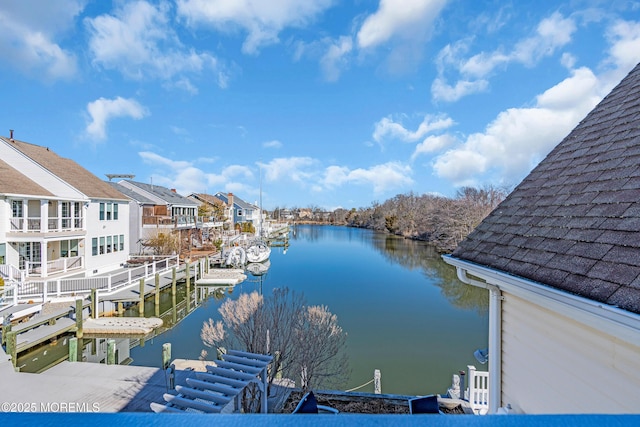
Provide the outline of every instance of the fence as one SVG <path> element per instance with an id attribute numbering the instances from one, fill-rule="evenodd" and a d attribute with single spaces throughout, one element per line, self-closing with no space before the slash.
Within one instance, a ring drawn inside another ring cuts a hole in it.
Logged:
<path id="1" fill-rule="evenodd" d="M 154 277 L 156 273 L 163 274 L 179 266 L 179 257 L 175 256 L 159 258 L 153 257 L 148 257 L 148 261 L 141 265 L 129 269 L 105 276 L 82 278 L 73 278 L 23 282 L 19 285 L 17 295 L 20 300 L 41 300 L 46 302 L 48 298 L 82 295 L 90 293 L 93 288 L 108 294 L 136 284 L 142 278 L 146 279 Z"/>
<path id="2" fill-rule="evenodd" d="M 467 391 L 467 399 L 472 410 L 477 414 L 486 414 L 489 408 L 489 372 L 485 371 L 476 371 L 475 366 L 468 365 L 468 377 L 469 385 Z"/>

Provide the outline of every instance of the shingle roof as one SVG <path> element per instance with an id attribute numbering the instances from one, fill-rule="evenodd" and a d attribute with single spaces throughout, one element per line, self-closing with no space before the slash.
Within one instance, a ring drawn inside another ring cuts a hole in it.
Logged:
<path id="1" fill-rule="evenodd" d="M 169 204 L 176 205 L 190 206 L 197 207 L 198 205 L 197 203 L 183 196 L 168 188 L 162 186 L 143 183 L 137 182 L 130 180 L 123 180 L 139 188 L 160 198 L 165 201 Z"/>
<path id="2" fill-rule="evenodd" d="M 146 197 L 115 182 L 108 182 L 107 180 L 107 184 L 108 184 L 123 194 L 131 199 L 143 204 L 150 204 L 154 206 L 155 202 Z"/>
<path id="3" fill-rule="evenodd" d="M 236 205 L 240 208 L 243 209 L 247 209 L 254 210 L 259 209 L 258 207 L 241 199 L 238 196 L 234 195 L 234 205 Z M 226 204 L 228 205 L 228 194 L 219 192 L 217 193 L 216 193 L 214 197 L 218 198 Z"/>
<path id="4" fill-rule="evenodd" d="M 74 161 L 66 158 L 61 157 L 48 148 L 32 144 L 17 140 L 10 140 L 5 137 L 0 137 L 34 161 L 84 194 L 91 198 L 121 200 L 128 200 L 122 194 L 97 177 Z"/>
<path id="5" fill-rule="evenodd" d="M 640 314 L 640 63 L 523 181 L 455 250 L 452 256 L 496 269 L 600 302 Z"/>
<path id="6" fill-rule="evenodd" d="M 45 196 L 49 197 L 54 195 L 5 162 L 0 159 L 0 193 L 5 194 L 11 194 L 35 196 Z"/>

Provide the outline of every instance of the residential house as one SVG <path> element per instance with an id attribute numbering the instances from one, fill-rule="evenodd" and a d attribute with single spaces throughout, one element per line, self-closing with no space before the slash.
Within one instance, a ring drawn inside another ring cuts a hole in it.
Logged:
<path id="1" fill-rule="evenodd" d="M 248 222 L 252 224 L 258 232 L 260 225 L 260 218 L 262 214 L 261 210 L 258 206 L 246 202 L 232 193 L 226 193 L 217 192 L 214 196 L 223 202 L 227 207 L 228 211 L 226 212 L 226 216 L 232 225 Z"/>
<path id="2" fill-rule="evenodd" d="M 159 185 L 142 183 L 131 180 L 120 180 L 115 184 L 125 189 L 127 195 L 139 205 L 132 214 L 131 221 L 136 223 L 132 227 L 132 240 L 135 240 L 136 252 L 144 252 L 142 243 L 160 233 L 172 232 L 177 230 L 184 235 L 196 229 L 197 209 L 199 204 L 177 193 L 175 189 L 170 189 Z"/>
<path id="3" fill-rule="evenodd" d="M 128 253 L 125 249 L 128 230 L 128 202 L 125 196 L 108 185 L 72 160 L 61 157 L 46 147 L 31 144 L 13 139 L 13 131 L 9 138 L 0 137 L 0 211 L 0 263 L 5 266 L 4 274 L 8 275 L 8 269 L 19 272 L 20 280 L 34 276 L 43 278 L 55 273 L 81 272 L 92 275 L 117 268 L 126 261 Z"/>
<path id="4" fill-rule="evenodd" d="M 490 289 L 489 327 L 489 413 L 508 405 L 514 413 L 639 413 L 640 367 L 640 64 L 591 112 L 457 248 L 445 261 L 455 266 L 459 277 L 463 282 Z"/>
<path id="5" fill-rule="evenodd" d="M 154 228 L 158 227 L 159 220 L 150 221 L 144 218 L 146 212 L 153 214 L 156 203 L 152 200 L 134 191 L 115 182 L 109 182 L 107 183 L 127 197 L 129 201 L 129 238 L 128 240 L 129 244 L 127 249 L 130 254 L 141 254 L 145 252 L 145 248 L 142 243 L 146 237 L 143 231 L 145 227 L 144 222 L 150 222 L 155 224 L 148 227 Z"/>

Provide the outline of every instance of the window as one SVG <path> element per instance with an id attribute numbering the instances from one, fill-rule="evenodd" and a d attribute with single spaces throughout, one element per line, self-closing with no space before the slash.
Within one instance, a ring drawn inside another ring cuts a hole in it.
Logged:
<path id="1" fill-rule="evenodd" d="M 12 216 L 15 218 L 22 218 L 23 216 L 23 205 L 22 201 L 18 200 L 13 200 L 12 203 Z"/>
<path id="2" fill-rule="evenodd" d="M 237 212 L 237 216 L 242 216 L 243 214 L 243 213 L 242 209 L 238 209 Z"/>
<path id="3" fill-rule="evenodd" d="M 60 242 L 60 256 L 63 257 L 69 257 L 69 242 L 65 240 Z"/>
<path id="4" fill-rule="evenodd" d="M 100 237 L 100 254 L 104 254 L 105 252 L 105 239 L 104 237 Z"/>
<path id="5" fill-rule="evenodd" d="M 94 256 L 98 255 L 98 238 L 92 238 L 92 255 Z"/>
<path id="6" fill-rule="evenodd" d="M 115 203 L 113 205 L 113 218 L 114 220 L 118 220 L 118 205 L 119 204 Z"/>
<path id="7" fill-rule="evenodd" d="M 112 203 L 107 203 L 106 210 L 106 218 L 107 220 L 111 220 L 112 218 Z"/>
<path id="8" fill-rule="evenodd" d="M 124 235 L 120 235 L 120 251 L 123 251 L 124 249 Z"/>
<path id="9" fill-rule="evenodd" d="M 99 218 L 100 220 L 104 220 L 105 218 L 105 203 L 100 203 L 100 209 Z"/>
<path id="10" fill-rule="evenodd" d="M 118 236 L 116 235 L 114 236 L 113 237 L 113 252 L 117 252 L 118 250 Z"/>
<path id="11" fill-rule="evenodd" d="M 107 248 L 106 253 L 111 253 L 112 251 L 112 236 L 107 236 L 107 242 L 106 246 Z"/>

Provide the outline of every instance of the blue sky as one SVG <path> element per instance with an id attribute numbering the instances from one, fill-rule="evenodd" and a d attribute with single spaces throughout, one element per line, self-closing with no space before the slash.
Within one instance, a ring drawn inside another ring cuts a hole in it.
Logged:
<path id="1" fill-rule="evenodd" d="M 103 179 L 107 173 L 135 174 L 138 181 L 163 185 L 184 193 L 229 191 L 250 202 L 258 201 L 261 181 L 264 207 L 365 207 L 400 193 L 430 193 L 454 196 L 459 186 L 515 186 L 640 60 L 640 2 L 608 0 L 529 1 L 421 0 L 180 0 L 172 1 L 0 0 L 0 38 L 2 107 L 0 133 L 43 146 L 72 159 Z"/>

